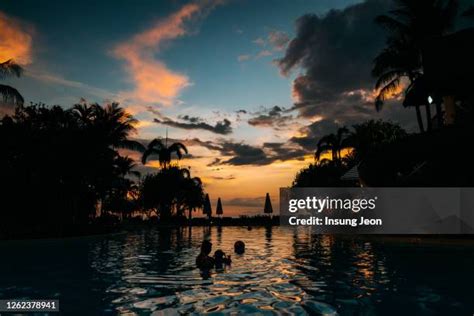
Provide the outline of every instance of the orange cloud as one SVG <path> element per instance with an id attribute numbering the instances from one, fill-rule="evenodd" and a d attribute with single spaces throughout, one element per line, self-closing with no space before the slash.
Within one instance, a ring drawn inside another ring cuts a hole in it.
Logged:
<path id="1" fill-rule="evenodd" d="M 32 37 L 31 35 L 33 32 L 32 28 L 17 20 L 8 16 L 2 12 L 0 12 L 0 63 L 13 58 L 18 64 L 27 65 L 32 62 Z"/>
<path id="2" fill-rule="evenodd" d="M 187 34 L 185 24 L 202 11 L 203 5 L 192 3 L 182 7 L 182 8 L 170 16 L 157 22 L 153 27 L 143 32 L 136 35 L 130 40 L 120 44 L 115 48 L 113 52 L 116 57 L 122 59 L 126 62 L 126 69 L 135 87 L 134 91 L 124 92 L 124 98 L 149 103 L 158 103 L 168 106 L 172 105 L 182 89 L 191 84 L 190 81 L 186 75 L 170 70 L 163 62 L 156 60 L 154 56 L 162 48 L 162 44 L 166 41 L 181 37 Z"/>

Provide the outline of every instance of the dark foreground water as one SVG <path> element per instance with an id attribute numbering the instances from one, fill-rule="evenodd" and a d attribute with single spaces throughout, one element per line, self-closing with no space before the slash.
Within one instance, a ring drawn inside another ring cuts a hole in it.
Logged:
<path id="1" fill-rule="evenodd" d="M 294 230 L 280 227 L 247 229 L 238 227 L 211 228 L 195 227 L 176 229 L 146 229 L 119 235 L 55 240 L 0 242 L 0 298 L 40 298 L 59 299 L 62 314 L 95 315 L 167 315 L 213 313 L 217 315 L 223 314 L 372 315 L 474 315 L 474 248 L 469 246 L 442 246 L 373 242 L 330 236 L 311 235 L 304 229 Z M 229 253 L 235 240 L 240 239 L 246 242 L 247 252 L 242 256 L 233 255 L 233 265 L 224 271 L 213 272 L 209 278 L 203 278 L 193 264 L 202 238 L 209 238 L 214 244 L 214 250 L 220 248 Z"/>

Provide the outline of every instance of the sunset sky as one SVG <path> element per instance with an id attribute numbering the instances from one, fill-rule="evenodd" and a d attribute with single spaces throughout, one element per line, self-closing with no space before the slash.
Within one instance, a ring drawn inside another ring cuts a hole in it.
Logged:
<path id="1" fill-rule="evenodd" d="M 215 207 L 215 200 L 222 197 L 225 215 L 261 212 L 266 191 L 272 196 L 274 209 L 278 208 L 278 187 L 290 186 L 297 171 L 311 162 L 318 138 L 335 130 L 338 126 L 347 125 L 373 118 L 393 119 L 410 130 L 416 124 L 412 110 L 402 108 L 396 97 L 378 114 L 373 107 L 374 81 L 370 74 L 372 60 L 384 45 L 384 32 L 373 23 L 373 18 L 389 9 L 389 0 L 350 1 L 346 0 L 297 0 L 291 1 L 215 0 L 192 2 L 174 0 L 164 1 L 48 1 L 2 0 L 0 4 L 0 61 L 13 58 L 26 69 L 23 77 L 6 81 L 21 92 L 27 102 L 41 102 L 69 107 L 83 99 L 100 103 L 118 101 L 140 120 L 135 137 L 146 142 L 156 137 L 165 137 L 167 128 L 171 141 L 181 141 L 188 146 L 191 155 L 180 162 L 180 166 L 191 166 L 192 174 L 202 178 Z M 152 160 L 146 167 L 140 166 L 139 170 L 146 172 L 158 167 Z M 1 105 L 2 113 L 10 110 L 7 105 Z"/>

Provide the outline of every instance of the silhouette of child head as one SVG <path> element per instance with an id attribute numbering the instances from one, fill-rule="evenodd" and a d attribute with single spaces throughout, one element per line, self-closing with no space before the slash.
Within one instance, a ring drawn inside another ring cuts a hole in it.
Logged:
<path id="1" fill-rule="evenodd" d="M 210 241 L 206 240 L 204 240 L 201 245 L 201 253 L 208 255 L 209 255 L 212 249 L 212 243 Z"/>
<path id="2" fill-rule="evenodd" d="M 225 255 L 225 253 L 221 250 L 219 249 L 215 251 L 214 256 L 215 260 L 218 261 L 222 261 L 224 259 Z"/>
<path id="3" fill-rule="evenodd" d="M 223 268 L 223 265 L 230 265 L 232 261 L 230 256 L 226 256 L 226 254 L 221 250 L 219 249 L 215 251 L 214 256 L 215 267 L 216 269 L 220 269 Z"/>
<path id="4" fill-rule="evenodd" d="M 238 254 L 243 254 L 245 251 L 245 243 L 243 241 L 239 240 L 235 242 L 234 247 L 234 252 Z"/>

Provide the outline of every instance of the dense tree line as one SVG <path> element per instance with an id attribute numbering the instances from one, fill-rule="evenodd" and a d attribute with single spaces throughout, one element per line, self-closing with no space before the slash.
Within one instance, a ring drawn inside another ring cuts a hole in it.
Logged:
<path id="1" fill-rule="evenodd" d="M 187 149 L 183 144 L 177 143 L 167 146 L 156 138 L 146 148 L 140 143 L 129 138 L 134 131 L 135 119 L 116 103 L 104 105 L 80 103 L 67 110 L 57 106 L 48 107 L 42 104 L 33 104 L 29 106 L 18 106 L 13 115 L 6 115 L 0 121 L 0 143 L 2 147 L 0 162 L 2 177 L 2 202 L 4 206 L 0 211 L 0 231 L 26 230 L 30 233 L 45 231 L 61 232 L 71 227 L 87 225 L 96 220 L 97 215 L 110 215 L 117 214 L 124 218 L 135 212 L 158 216 L 163 221 L 174 215 L 191 217 L 193 211 L 203 206 L 204 192 L 201 180 L 191 176 L 190 170 L 170 163 L 176 153 L 179 159 Z M 143 152 L 143 163 L 154 156 L 160 161 L 161 169 L 142 178 L 135 168 L 134 160 L 120 153 L 121 148 Z"/>
<path id="2" fill-rule="evenodd" d="M 407 135 L 406 131 L 397 124 L 380 120 L 372 120 L 358 124 L 354 124 L 351 128 L 341 127 L 334 133 L 329 134 L 321 138 L 317 144 L 317 148 L 315 152 L 315 163 L 311 164 L 307 167 L 299 171 L 294 179 L 293 186 L 298 187 L 330 187 L 347 186 L 353 184 L 341 180 L 341 177 L 350 169 L 357 166 L 370 154 L 393 144 L 404 139 Z M 325 153 L 329 158 L 322 157 Z M 341 154 L 345 149 L 346 155 Z"/>
<path id="3" fill-rule="evenodd" d="M 118 148 L 141 149 L 142 145 L 127 138 L 134 130 L 135 119 L 114 103 L 104 106 L 93 104 L 78 104 L 66 110 L 58 106 L 48 107 L 42 104 L 37 104 L 25 107 L 18 106 L 13 116 L 4 116 L 0 122 L 0 141 L 2 148 L 0 163 L 2 174 L 2 202 L 10 207 L 2 208 L 0 213 L 2 229 L 9 230 L 17 226 L 35 230 L 47 227 L 60 230 L 69 225 L 87 224 L 96 214 L 96 207 L 99 201 L 111 206 L 113 197 L 126 195 L 132 183 L 129 175 L 136 174 L 133 170 L 134 164 L 131 158 L 120 155 Z"/>

